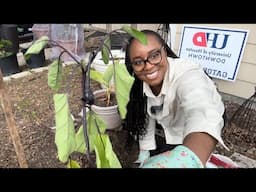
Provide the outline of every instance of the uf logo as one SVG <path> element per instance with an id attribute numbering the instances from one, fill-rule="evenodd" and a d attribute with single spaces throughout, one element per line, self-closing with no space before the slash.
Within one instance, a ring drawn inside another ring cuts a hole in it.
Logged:
<path id="1" fill-rule="evenodd" d="M 208 33 L 203 32 L 198 32 L 194 34 L 193 39 L 193 44 L 197 46 L 208 47 L 212 48 L 221 49 L 225 48 L 228 40 L 229 35 L 227 34 Z M 222 39 L 222 43 L 221 41 Z"/>

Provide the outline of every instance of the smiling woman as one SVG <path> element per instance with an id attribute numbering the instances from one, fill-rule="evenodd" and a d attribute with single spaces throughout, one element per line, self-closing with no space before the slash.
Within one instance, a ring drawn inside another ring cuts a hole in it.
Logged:
<path id="1" fill-rule="evenodd" d="M 54 112 L 52 98 L 53 92 L 50 90 L 45 82 L 47 82 L 47 70 L 39 73 L 28 73 L 31 74 L 18 79 L 13 79 L 6 84 L 6 89 L 7 95 L 12 96 L 12 104 L 18 129 L 25 152 L 26 158 L 30 168 L 63 168 L 67 167 L 56 158 L 57 153 L 54 138 L 55 127 L 53 112 Z M 256 160 L 256 151 L 255 144 L 251 142 L 249 144 L 245 137 L 241 138 L 241 134 L 245 133 L 246 129 L 234 129 L 234 127 L 228 127 L 224 133 L 224 140 L 229 141 L 229 147 L 231 151 L 224 150 L 222 146 L 218 146 L 218 153 L 229 156 L 235 151 L 243 154 Z M 127 136 L 127 131 L 123 129 L 119 131 L 115 131 L 109 130 L 108 133 L 110 135 L 114 150 L 117 154 L 124 168 L 138 167 L 132 162 L 135 161 L 139 153 L 137 144 L 132 140 L 131 147 L 131 151 L 129 151 L 125 148 Z M 3 112 L 0 106 L 0 152 L 0 168 L 18 168 L 19 166 L 13 144 L 10 140 L 10 135 Z M 71 83 L 70 108 L 73 114 L 78 114 L 80 111 L 80 84 L 78 83 L 80 80 L 80 72 L 76 70 Z M 233 103 L 229 102 L 226 106 L 228 118 L 234 113 L 238 106 Z M 100 85 L 96 81 L 91 81 L 93 91 L 100 89 Z M 86 160 L 80 156 L 76 156 L 76 159 L 86 162 L 85 163 L 84 167 L 88 167 Z M 67 72 L 63 74 L 67 74 L 72 70 L 71 66 L 67 66 L 63 69 Z M 252 166 L 247 166 L 248 168 L 252 168 Z M 254 138 L 252 134 L 250 138 Z"/>
<path id="2" fill-rule="evenodd" d="M 207 161 L 210 157 L 218 142 L 226 148 L 220 134 L 224 125 L 223 116 L 225 108 L 221 98 L 213 82 L 204 72 L 200 65 L 185 59 L 178 58 L 168 46 L 164 40 L 158 33 L 148 30 L 143 30 L 147 38 L 147 45 L 143 44 L 132 37 L 126 49 L 126 65 L 130 73 L 134 75 L 135 79 L 130 96 L 130 102 L 128 103 L 126 120 L 124 124 L 125 129 L 139 141 L 141 155 L 138 160 L 143 168 L 200 168 L 205 167 Z M 157 123 L 163 128 L 166 141 L 165 145 L 158 145 L 155 136 Z"/>

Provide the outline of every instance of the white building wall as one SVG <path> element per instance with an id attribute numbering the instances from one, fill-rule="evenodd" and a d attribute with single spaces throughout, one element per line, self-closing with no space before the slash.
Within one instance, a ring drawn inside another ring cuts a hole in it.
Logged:
<path id="1" fill-rule="evenodd" d="M 256 80 L 256 24 L 203 24 L 193 24 L 195 25 L 217 27 L 225 28 L 244 29 L 249 30 L 249 34 L 248 38 L 237 76 L 236 81 L 232 82 L 218 79 L 214 79 L 218 87 L 221 92 L 236 96 L 243 98 L 248 98 L 255 92 Z M 170 24 L 171 32 L 171 46 L 176 54 L 178 54 L 179 47 L 183 24 Z M 138 30 L 146 29 L 150 29 L 155 31 L 159 28 L 160 24 L 151 24 L 135 24 Z M 106 30 L 108 24 L 91 24 L 90 26 L 96 27 L 103 30 Z M 111 24 L 111 30 L 120 28 L 123 24 Z M 85 26 L 89 26 L 86 23 Z M 131 25 L 130 23 L 125 25 Z"/>
<path id="2" fill-rule="evenodd" d="M 241 62 L 237 76 L 236 81 L 232 82 L 218 79 L 214 79 L 218 87 L 221 92 L 229 94 L 243 98 L 248 98 L 255 92 L 256 80 L 256 24 L 193 24 L 195 25 L 206 26 L 236 29 L 245 29 L 249 31 L 249 35 Z M 180 41 L 182 30 L 183 24 L 177 24 L 176 27 L 176 31 L 175 44 L 174 49 L 175 53 L 178 53 Z"/>

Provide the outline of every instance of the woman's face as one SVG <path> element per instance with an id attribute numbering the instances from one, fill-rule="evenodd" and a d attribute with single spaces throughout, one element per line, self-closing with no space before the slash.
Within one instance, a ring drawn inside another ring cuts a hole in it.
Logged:
<path id="1" fill-rule="evenodd" d="M 135 73 L 139 79 L 145 82 L 150 86 L 153 87 L 157 86 L 161 86 L 164 78 L 165 73 L 167 69 L 167 59 L 166 52 L 164 48 L 157 40 L 155 36 L 151 35 L 147 35 L 147 45 L 145 45 L 141 44 L 138 40 L 134 39 L 130 47 L 130 60 L 132 64 L 132 67 Z"/>

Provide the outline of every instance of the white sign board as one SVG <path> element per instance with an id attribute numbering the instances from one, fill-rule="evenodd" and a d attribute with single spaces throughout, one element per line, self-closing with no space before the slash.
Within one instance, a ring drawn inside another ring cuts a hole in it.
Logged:
<path id="1" fill-rule="evenodd" d="M 179 58 L 187 58 L 199 63 L 208 75 L 215 78 L 231 81 L 235 81 L 241 60 L 246 43 L 248 35 L 248 30 L 240 30 L 219 28 L 196 26 L 188 25 L 184 25 L 181 40 L 179 51 Z"/>

